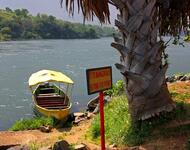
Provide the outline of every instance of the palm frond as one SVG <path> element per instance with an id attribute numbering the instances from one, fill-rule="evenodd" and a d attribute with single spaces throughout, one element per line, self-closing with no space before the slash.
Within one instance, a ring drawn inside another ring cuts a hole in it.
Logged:
<path id="1" fill-rule="evenodd" d="M 81 10 L 83 14 L 84 18 L 85 19 L 89 20 L 93 20 L 93 16 L 96 16 L 100 21 L 102 23 L 110 22 L 110 15 L 108 3 L 108 0 L 65 0 L 65 4 L 66 10 L 67 10 L 69 14 L 74 15 L 74 8 L 76 4 L 78 8 L 78 13 Z M 61 0 L 61 5 L 63 4 L 64 0 Z"/>
<path id="2" fill-rule="evenodd" d="M 179 36 L 182 31 L 185 32 L 190 28 L 190 0 L 157 0 L 159 15 L 159 20 L 161 20 L 161 25 L 160 32 L 162 35 L 166 35 L 169 34 L 175 36 Z"/>
<path id="3" fill-rule="evenodd" d="M 190 0 L 157 0 L 156 6 L 157 8 L 156 16 L 161 23 L 160 30 L 160 34 L 163 35 L 171 35 L 175 36 L 179 35 L 183 31 L 187 33 L 188 32 L 186 31 L 190 29 Z M 82 11 L 84 18 L 85 19 L 89 20 L 93 20 L 93 16 L 95 16 L 99 19 L 101 23 L 110 22 L 110 15 L 108 3 L 114 5 L 119 9 L 127 8 L 127 5 L 126 0 L 64 0 L 60 0 L 61 2 L 61 6 L 65 1 L 65 6 L 67 11 L 71 14 L 74 15 L 74 8 L 76 4 L 78 8 L 78 12 Z M 133 1 L 135 2 L 139 0 L 130 0 L 131 2 Z M 152 0 L 149 0 L 146 2 L 150 1 Z"/>

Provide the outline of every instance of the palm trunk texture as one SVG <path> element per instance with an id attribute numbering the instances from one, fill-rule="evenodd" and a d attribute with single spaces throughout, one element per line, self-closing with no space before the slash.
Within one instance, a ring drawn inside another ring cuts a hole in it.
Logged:
<path id="1" fill-rule="evenodd" d="M 165 79 L 165 75 L 168 67 L 168 64 L 162 60 L 162 55 L 165 48 L 163 42 L 157 38 L 160 25 L 159 19 L 157 16 L 159 10 L 156 6 L 156 0 L 111 0 L 117 6 L 120 11 L 115 22 L 115 24 L 118 28 L 121 34 L 121 38 L 115 37 L 114 40 L 116 41 L 112 43 L 111 46 L 118 50 L 121 55 L 120 59 L 121 63 L 116 65 L 116 66 L 124 77 L 124 79 L 126 82 L 126 92 L 128 99 L 129 107 L 133 121 L 144 120 L 159 114 L 164 111 L 172 111 L 175 107 L 175 103 L 173 102 L 169 93 Z"/>

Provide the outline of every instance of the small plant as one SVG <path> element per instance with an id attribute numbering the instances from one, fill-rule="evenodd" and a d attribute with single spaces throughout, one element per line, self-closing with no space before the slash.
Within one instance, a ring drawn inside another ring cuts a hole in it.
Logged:
<path id="1" fill-rule="evenodd" d="M 47 125 L 54 126 L 55 124 L 54 119 L 49 117 L 50 118 L 44 117 L 35 117 L 37 118 L 26 119 L 22 119 L 18 121 L 16 121 L 16 123 L 9 129 L 13 131 L 26 130 L 37 129 L 41 126 L 43 125 Z"/>
<path id="2" fill-rule="evenodd" d="M 29 150 L 36 150 L 43 149 L 43 147 L 46 147 L 50 144 L 48 143 L 49 144 L 45 143 L 41 143 L 37 141 L 32 141 L 34 142 L 29 142 L 31 143 L 27 144 L 29 148 Z"/>
<path id="3" fill-rule="evenodd" d="M 75 144 L 70 144 L 69 146 L 69 150 L 75 150 Z"/>
<path id="4" fill-rule="evenodd" d="M 173 75 L 178 76 L 182 76 L 186 74 L 182 72 L 178 72 Z"/>
<path id="5" fill-rule="evenodd" d="M 33 142 L 28 145 L 30 150 L 39 150 L 41 146 L 41 145 L 34 142 Z"/>
<path id="6" fill-rule="evenodd" d="M 189 72 L 185 74 L 187 77 L 190 77 L 190 73 Z"/>
<path id="7" fill-rule="evenodd" d="M 118 80 L 112 87 L 111 89 L 105 91 L 105 94 L 111 96 L 117 96 L 122 94 L 124 90 L 124 82 L 122 80 Z"/>
<path id="8" fill-rule="evenodd" d="M 62 135 L 58 136 L 58 140 L 63 140 L 65 136 L 63 133 Z"/>

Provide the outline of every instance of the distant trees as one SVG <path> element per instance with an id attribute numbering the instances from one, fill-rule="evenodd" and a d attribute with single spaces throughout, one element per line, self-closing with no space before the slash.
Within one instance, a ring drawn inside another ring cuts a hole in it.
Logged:
<path id="1" fill-rule="evenodd" d="M 71 22 L 64 21 L 57 19 L 53 16 L 49 16 L 45 14 L 37 14 L 37 16 L 34 16 L 30 15 L 27 9 L 20 9 L 12 10 L 8 7 L 4 9 L 6 10 L 0 10 L 0 40 L 7 40 L 28 39 L 67 39 L 86 38 L 90 39 L 94 38 L 98 38 L 108 36 L 112 36 L 115 32 L 114 28 L 108 27 L 104 27 L 88 25 L 84 26 L 83 24 L 75 23 L 69 23 Z"/>
<path id="2" fill-rule="evenodd" d="M 1 27 L 0 34 L 0 40 L 10 40 L 11 38 L 11 29 L 8 27 L 3 27 L 2 29 Z"/>

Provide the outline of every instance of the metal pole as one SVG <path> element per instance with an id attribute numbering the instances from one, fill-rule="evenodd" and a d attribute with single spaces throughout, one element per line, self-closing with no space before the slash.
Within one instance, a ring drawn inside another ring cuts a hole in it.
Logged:
<path id="1" fill-rule="evenodd" d="M 100 128 L 101 142 L 101 150 L 105 150 L 105 140 L 104 125 L 104 95 L 102 90 L 99 94 L 99 101 L 100 115 Z"/>

